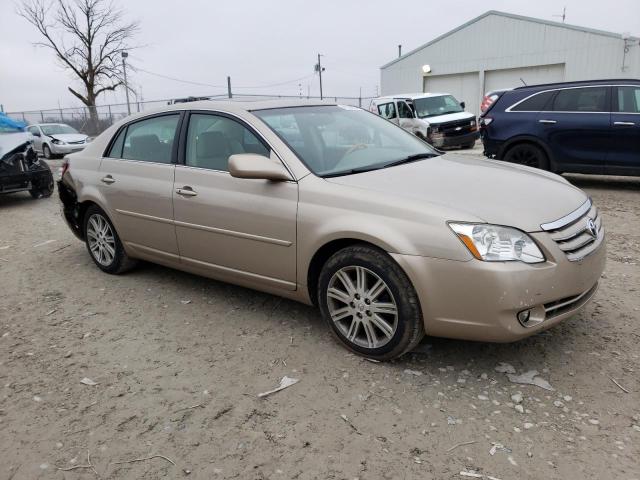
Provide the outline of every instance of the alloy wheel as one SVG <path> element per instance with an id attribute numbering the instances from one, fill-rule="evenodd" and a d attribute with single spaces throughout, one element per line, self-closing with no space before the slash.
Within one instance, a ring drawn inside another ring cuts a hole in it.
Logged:
<path id="1" fill-rule="evenodd" d="M 114 260 L 116 252 L 116 243 L 114 234 L 111 225 L 101 214 L 93 213 L 87 223 L 87 230 L 86 232 L 90 251 L 96 261 L 100 264 L 106 267 L 112 264 Z"/>
<path id="2" fill-rule="evenodd" d="M 524 147 L 525 148 L 521 147 L 516 149 L 513 153 L 513 159 L 514 163 L 532 167 L 537 168 L 539 167 L 539 160 L 538 155 L 536 151 L 532 149 Z"/>
<path id="3" fill-rule="evenodd" d="M 338 329 L 349 342 L 364 348 L 372 349 L 384 346 L 393 338 L 398 326 L 398 307 L 389 286 L 376 274 L 369 269 L 359 266 L 348 266 L 340 269 L 333 275 L 329 282 L 326 294 L 329 313 L 332 320 Z"/>

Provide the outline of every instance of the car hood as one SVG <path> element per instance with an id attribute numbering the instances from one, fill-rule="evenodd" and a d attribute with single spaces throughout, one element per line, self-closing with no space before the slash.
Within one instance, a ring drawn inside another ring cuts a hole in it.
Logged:
<path id="1" fill-rule="evenodd" d="M 480 160 L 453 154 L 447 154 L 442 156 L 426 159 L 403 165 L 356 174 L 326 179 L 330 182 L 370 190 L 385 195 L 394 195 L 426 204 L 441 205 L 479 218 L 488 223 L 510 226 L 529 232 L 541 231 L 540 224 L 556 220 L 575 210 L 587 200 L 585 193 L 570 184 L 560 176 L 544 171 L 493 160 Z M 461 218 L 446 218 L 447 221 L 464 220 Z"/>
<path id="2" fill-rule="evenodd" d="M 437 125 L 443 123 L 460 120 L 468 119 L 470 120 L 475 118 L 474 115 L 468 112 L 459 112 L 443 115 L 420 118 L 427 121 L 433 125 Z"/>
<path id="3" fill-rule="evenodd" d="M 48 135 L 52 138 L 53 138 L 66 142 L 79 142 L 87 139 L 87 135 L 81 134 L 51 134 L 53 135 Z"/>
<path id="4" fill-rule="evenodd" d="M 26 132 L 11 132 L 7 133 L 0 133 L 0 161 L 4 159 L 12 157 L 12 155 L 16 150 L 21 151 L 26 150 L 31 143 L 31 135 Z"/>

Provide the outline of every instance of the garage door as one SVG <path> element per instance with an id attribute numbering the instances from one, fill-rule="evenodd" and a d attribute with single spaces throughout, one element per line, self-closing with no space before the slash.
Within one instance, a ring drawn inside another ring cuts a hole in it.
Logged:
<path id="1" fill-rule="evenodd" d="M 478 72 L 468 73 L 430 76 L 424 77 L 423 91 L 433 93 L 448 93 L 453 95 L 458 101 L 466 103 L 466 110 L 473 113 L 477 116 L 479 112 L 480 97 L 479 80 L 479 76 Z"/>
<path id="2" fill-rule="evenodd" d="M 552 64 L 547 65 L 508 69 L 485 71 L 485 92 L 493 90 L 523 86 L 523 80 L 526 85 L 532 85 L 546 83 L 560 82 L 564 81 L 564 76 L 565 64 Z"/>

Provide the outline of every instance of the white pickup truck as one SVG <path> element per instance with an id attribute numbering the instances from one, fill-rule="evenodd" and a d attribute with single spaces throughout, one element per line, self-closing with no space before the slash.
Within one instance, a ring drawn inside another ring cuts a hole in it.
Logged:
<path id="1" fill-rule="evenodd" d="M 472 148 L 478 136 L 478 129 L 477 120 L 473 114 L 464 111 L 465 102 L 459 102 L 452 95 L 445 93 L 413 93 L 380 97 L 373 99 L 371 103 L 370 110 L 422 138 L 437 147 L 447 148 L 451 147 Z"/>

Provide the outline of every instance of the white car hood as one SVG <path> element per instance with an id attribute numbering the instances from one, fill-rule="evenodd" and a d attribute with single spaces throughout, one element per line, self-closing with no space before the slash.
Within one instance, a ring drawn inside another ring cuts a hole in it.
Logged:
<path id="1" fill-rule="evenodd" d="M 469 119 L 470 120 L 475 119 L 474 115 L 468 112 L 457 112 L 459 113 L 454 113 L 443 115 L 423 118 L 420 120 L 424 120 L 428 122 L 432 125 L 436 125 L 441 123 L 459 120 Z"/>
<path id="2" fill-rule="evenodd" d="M 83 141 L 87 139 L 87 135 L 81 134 L 77 133 L 79 134 L 57 134 L 47 135 L 50 137 L 66 142 L 78 142 Z"/>
<path id="3" fill-rule="evenodd" d="M 27 142 L 31 142 L 32 138 L 30 133 L 25 132 L 11 132 L 7 133 L 0 133 L 0 159 L 7 153 L 22 145 Z"/>

